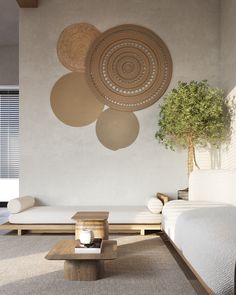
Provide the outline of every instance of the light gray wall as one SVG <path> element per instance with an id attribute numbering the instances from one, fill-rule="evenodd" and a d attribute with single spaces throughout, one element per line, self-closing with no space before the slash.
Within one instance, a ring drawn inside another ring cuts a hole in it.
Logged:
<path id="1" fill-rule="evenodd" d="M 156 32 L 166 43 L 172 55 L 174 68 L 173 77 L 169 89 L 175 86 L 178 80 L 207 79 L 214 85 L 218 85 L 219 33 L 219 2 L 214 0 L 86 0 L 41 0 L 39 8 L 30 10 L 22 9 L 20 13 L 20 88 L 21 92 L 20 115 L 21 166 L 20 183 L 20 193 L 34 195 L 42 200 L 46 204 L 62 204 L 66 205 L 81 204 L 119 204 L 134 205 L 145 204 L 147 198 L 159 191 L 175 195 L 177 190 L 187 186 L 186 152 L 174 152 L 167 150 L 155 140 L 154 136 L 157 126 L 159 107 L 159 102 L 151 107 L 136 113 L 140 123 L 140 133 L 135 143 L 126 149 L 115 151 L 111 151 L 102 146 L 96 138 L 95 129 L 95 123 L 84 128 L 75 128 L 64 125 L 55 117 L 50 107 L 50 92 L 55 82 L 64 74 L 68 72 L 58 61 L 56 53 L 56 45 L 59 34 L 68 25 L 79 22 L 90 22 L 102 31 L 119 24 L 130 23 L 144 26 Z"/>
<path id="2" fill-rule="evenodd" d="M 10 45 L 8 46 L 0 46 L 0 85 L 18 85 L 19 83 L 19 49 L 18 45 Z"/>
<path id="3" fill-rule="evenodd" d="M 236 4 L 236 0 L 221 0 L 220 4 L 221 8 L 220 21 L 221 25 L 220 26 L 220 33 L 221 45 L 220 49 L 221 59 L 220 57 L 221 62 L 220 73 L 221 86 L 228 94 L 236 85 L 236 24 L 235 20 Z"/>
<path id="4" fill-rule="evenodd" d="M 0 46 L 5 46 L 14 45 L 18 44 L 19 40 L 18 41 L 19 33 L 19 6 L 16 0 L 0 0 Z"/>
<path id="5" fill-rule="evenodd" d="M 235 20 L 236 4 L 236 0 L 220 0 L 220 25 L 219 29 L 220 37 L 220 46 L 219 71 L 220 87 L 224 89 L 227 95 L 229 100 L 235 100 L 236 94 L 236 24 Z M 197 160 L 199 165 L 201 169 L 236 169 L 236 120 L 234 117 L 232 124 L 232 130 L 231 141 L 227 148 L 223 145 L 220 150 L 212 149 L 207 150 L 205 149 L 199 149 L 197 152 Z"/>

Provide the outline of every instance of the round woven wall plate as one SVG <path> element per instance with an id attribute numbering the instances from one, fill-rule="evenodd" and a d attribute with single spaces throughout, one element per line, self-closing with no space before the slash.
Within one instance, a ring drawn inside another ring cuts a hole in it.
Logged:
<path id="1" fill-rule="evenodd" d="M 85 61 L 89 48 L 92 43 L 101 33 L 92 25 L 87 23 L 79 23 L 77 24 L 73 24 L 65 28 L 60 35 L 57 45 L 57 54 L 60 61 L 65 67 L 72 71 L 76 71 L 83 72 L 85 71 Z"/>
<path id="2" fill-rule="evenodd" d="M 86 80 L 85 73 L 75 73 L 70 73 L 63 76 L 56 82 L 52 89 L 51 94 L 51 106 L 53 111 L 57 118 L 65 124 L 76 127 L 84 126 L 89 124 L 95 121 L 99 116 L 104 108 L 104 104 L 97 100 L 94 94 L 89 87 Z"/>
<path id="3" fill-rule="evenodd" d="M 136 139 L 138 135 L 139 131 L 139 123 L 137 118 L 134 113 L 130 112 L 123 112 L 112 109 L 106 109 L 99 117 L 96 124 L 96 133 L 99 140 L 105 147 L 112 150 L 116 150 L 124 148 L 132 144 Z"/>
<path id="4" fill-rule="evenodd" d="M 172 60 L 168 49 L 163 41 L 153 32 L 143 27 L 135 25 L 122 25 L 110 29 L 101 34 L 92 44 L 87 55 L 86 62 L 86 70 L 88 81 L 91 87 L 102 101 L 107 105 L 115 109 L 125 111 L 134 111 L 146 108 L 154 103 L 164 94 L 170 82 L 172 74 Z"/>

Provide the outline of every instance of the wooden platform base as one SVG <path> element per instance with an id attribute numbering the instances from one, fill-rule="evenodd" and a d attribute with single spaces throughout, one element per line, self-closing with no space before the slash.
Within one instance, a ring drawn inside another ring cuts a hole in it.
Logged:
<path id="1" fill-rule="evenodd" d="M 0 225 L 0 230 L 3 230 L 16 231 L 19 236 L 27 232 L 40 233 L 74 233 L 75 231 L 75 224 L 12 224 L 8 222 L 7 223 Z M 134 232 L 138 232 L 142 235 L 145 235 L 145 231 L 148 230 L 161 230 L 161 224 L 109 224 L 109 233 L 119 233 Z"/>

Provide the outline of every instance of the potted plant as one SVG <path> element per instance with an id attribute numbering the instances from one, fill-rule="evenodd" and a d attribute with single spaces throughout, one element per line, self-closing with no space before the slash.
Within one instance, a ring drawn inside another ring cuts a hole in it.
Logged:
<path id="1" fill-rule="evenodd" d="M 190 83 L 178 82 L 177 87 L 167 94 L 161 106 L 160 117 L 158 123 L 159 127 L 155 137 L 168 148 L 173 150 L 177 147 L 188 148 L 188 175 L 192 172 L 194 165 L 199 168 L 196 160 L 195 151 L 195 146 L 206 146 L 209 144 L 219 148 L 221 143 L 229 140 L 231 131 L 231 120 L 233 113 L 233 109 L 224 95 L 223 91 L 217 88 L 211 87 L 206 80 L 198 82 L 196 81 L 191 81 Z"/>

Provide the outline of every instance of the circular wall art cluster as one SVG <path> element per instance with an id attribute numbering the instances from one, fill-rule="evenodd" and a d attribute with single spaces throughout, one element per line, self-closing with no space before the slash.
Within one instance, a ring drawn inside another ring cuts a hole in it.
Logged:
<path id="1" fill-rule="evenodd" d="M 51 107 L 57 118 L 67 125 L 78 127 L 87 125 L 97 120 L 96 127 L 96 133 L 99 140 L 104 146 L 112 150 L 124 148 L 133 143 L 138 136 L 139 128 L 138 120 L 133 112 L 148 107 L 157 101 L 165 92 L 170 82 L 172 74 L 172 60 L 168 49 L 163 41 L 152 31 L 143 27 L 135 25 L 121 25 L 100 33 L 92 24 L 78 23 L 66 27 L 60 35 L 57 45 L 57 53 L 59 61 L 68 69 L 74 72 L 65 75 L 56 82 L 51 91 Z M 103 111 L 104 104 L 110 108 Z"/>

